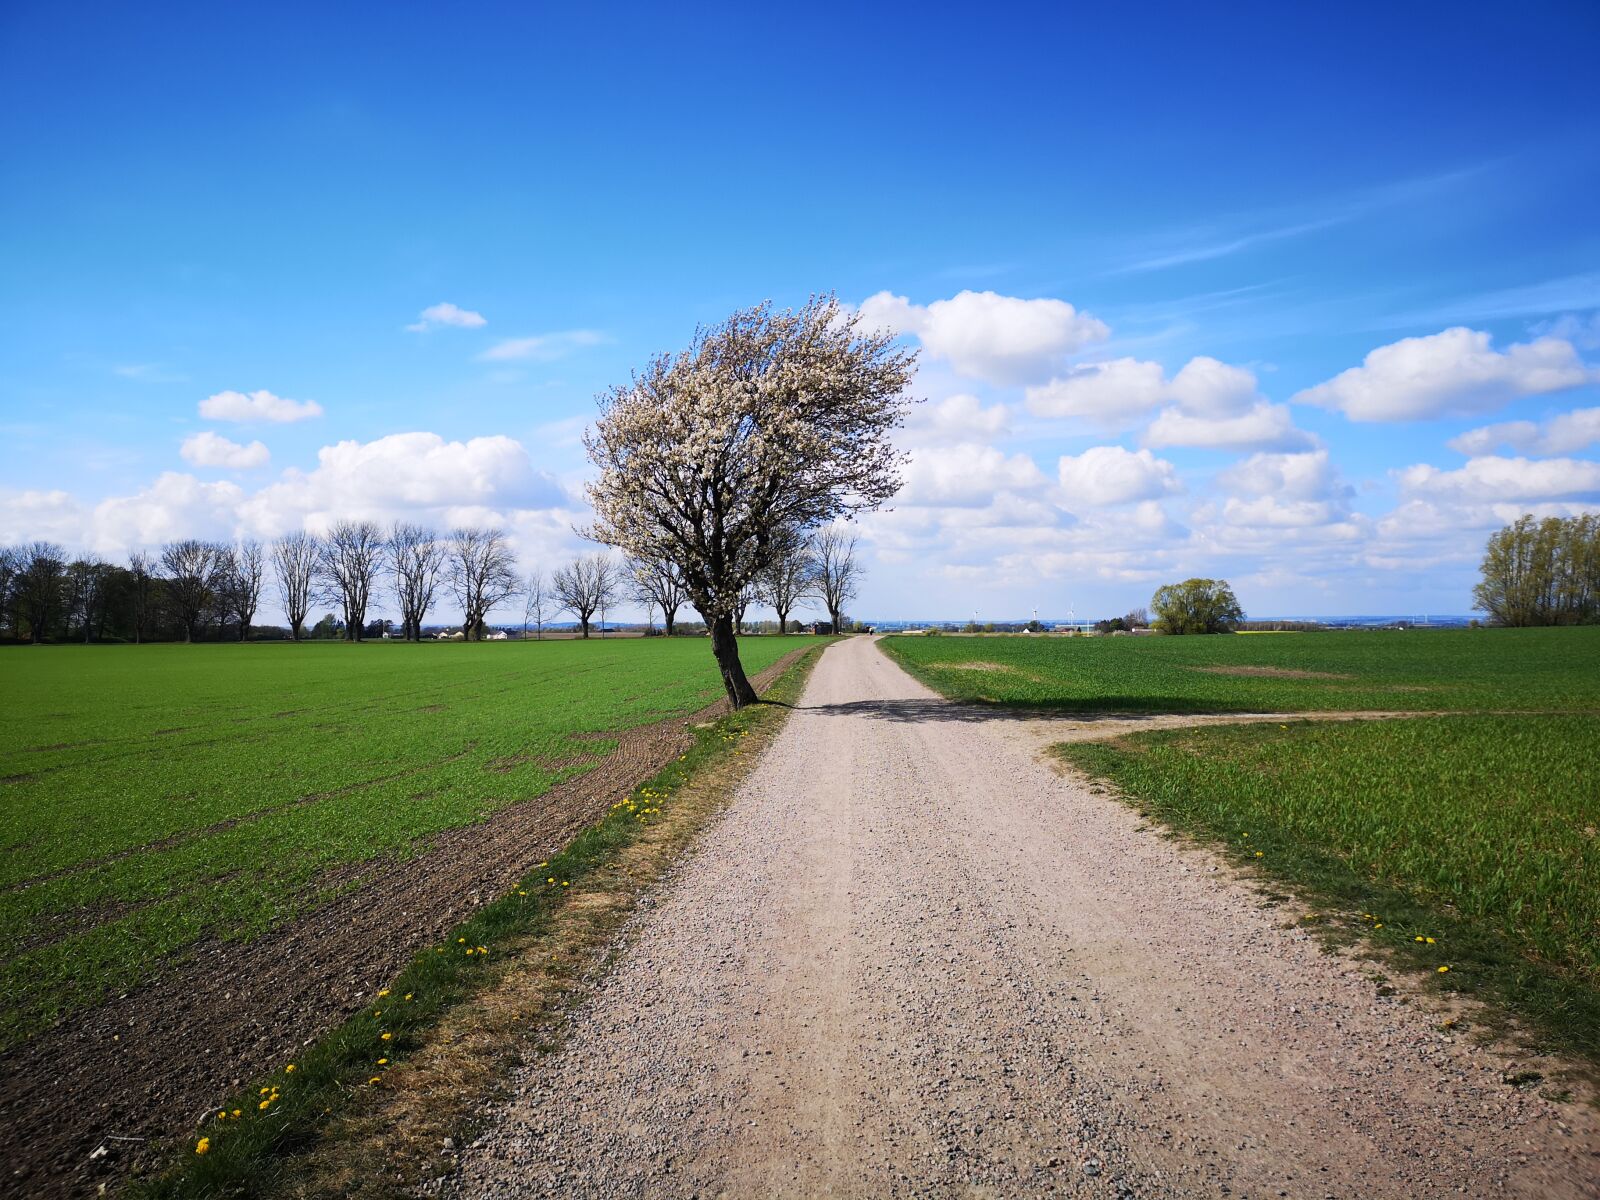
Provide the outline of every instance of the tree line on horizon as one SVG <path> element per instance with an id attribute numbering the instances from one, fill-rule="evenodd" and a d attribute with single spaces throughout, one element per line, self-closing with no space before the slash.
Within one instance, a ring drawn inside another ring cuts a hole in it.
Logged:
<path id="1" fill-rule="evenodd" d="M 248 538 L 229 543 L 189 538 L 167 543 L 157 551 L 134 551 L 123 565 L 89 554 L 71 557 L 55 542 L 0 546 L 0 631 L 19 641 L 54 641 L 247 640 L 265 635 L 298 641 L 310 636 L 359 642 L 382 627 L 367 616 L 381 596 L 393 598 L 402 639 L 420 642 L 428 615 L 447 594 L 463 616 L 455 625 L 467 641 L 484 638 L 490 613 L 521 599 L 523 624 L 540 636 L 550 619 L 569 612 L 587 639 L 595 618 L 621 602 L 642 606 L 651 630 L 658 612 L 668 637 L 679 631 L 678 613 L 689 600 L 675 565 L 591 552 L 551 571 L 522 576 L 504 530 L 467 526 L 443 534 L 417 523 L 342 520 L 321 536 L 300 530 L 268 542 Z M 830 526 L 785 547 L 739 596 L 736 627 L 743 632 L 751 605 L 768 605 L 777 612 L 779 632 L 786 632 L 795 609 L 809 598 L 821 601 L 838 629 L 862 578 L 854 535 Z M 254 624 L 269 584 L 275 589 L 288 628 Z M 306 623 L 318 605 L 333 609 L 310 629 Z"/>

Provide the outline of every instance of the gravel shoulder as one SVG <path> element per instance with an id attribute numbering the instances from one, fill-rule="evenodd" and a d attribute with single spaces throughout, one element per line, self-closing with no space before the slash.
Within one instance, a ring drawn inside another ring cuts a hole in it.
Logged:
<path id="1" fill-rule="evenodd" d="M 1426 1002 L 1379 996 L 1358 960 L 1328 953 L 1210 855 L 1142 830 L 1137 814 L 1058 776 L 1040 757 L 1041 732 L 1016 721 L 990 721 L 937 698 L 859 637 L 826 651 L 797 710 L 724 814 L 631 925 L 617 962 L 573 1015 L 560 1048 L 531 1060 L 447 1187 L 463 1196 L 966 1195 L 1421 1197 L 1449 1195 L 1600 1196 L 1600 1123 L 1591 1109 L 1553 1103 L 1505 1084 L 1503 1057 L 1442 1033 Z"/>

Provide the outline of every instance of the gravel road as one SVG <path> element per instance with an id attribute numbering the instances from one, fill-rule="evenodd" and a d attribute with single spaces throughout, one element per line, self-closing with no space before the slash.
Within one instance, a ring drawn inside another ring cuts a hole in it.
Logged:
<path id="1" fill-rule="evenodd" d="M 938 699 L 859 637 L 826 651 L 799 707 L 724 814 L 631 925 L 616 965 L 572 1017 L 560 1048 L 526 1070 L 482 1137 L 465 1149 L 447 1191 L 462 1196 L 1210 1196 L 1259 1197 L 1600 1196 L 1600 1124 L 1588 1109 L 1551 1103 L 1502 1082 L 1507 1060 L 1440 1033 L 1427 1005 L 1380 997 L 1356 960 L 1330 955 L 1212 857 L 1141 829 L 1136 813 L 1057 776 L 1016 722 L 990 719 Z"/>

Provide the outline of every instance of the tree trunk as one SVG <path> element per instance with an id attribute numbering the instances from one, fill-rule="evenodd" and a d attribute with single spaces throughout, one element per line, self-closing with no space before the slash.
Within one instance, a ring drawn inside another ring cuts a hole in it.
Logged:
<path id="1" fill-rule="evenodd" d="M 675 610 L 669 612 L 664 609 L 664 620 L 665 636 L 669 638 L 674 635 L 675 619 Z"/>
<path id="2" fill-rule="evenodd" d="M 781 609 L 777 611 L 779 629 L 777 633 L 781 636 L 786 633 L 787 619 L 787 610 Z"/>
<path id="3" fill-rule="evenodd" d="M 581 635 L 582 639 L 587 639 L 591 636 L 589 631 L 590 627 L 589 617 L 580 614 L 580 619 Z"/>
<path id="4" fill-rule="evenodd" d="M 730 703 L 735 710 L 757 701 L 758 697 L 745 674 L 739 657 L 732 615 L 721 615 L 710 623 L 712 649 L 723 679 Z"/>
<path id="5" fill-rule="evenodd" d="M 836 636 L 843 634 L 841 615 L 839 612 L 830 609 L 830 621 L 832 625 L 832 633 Z"/>

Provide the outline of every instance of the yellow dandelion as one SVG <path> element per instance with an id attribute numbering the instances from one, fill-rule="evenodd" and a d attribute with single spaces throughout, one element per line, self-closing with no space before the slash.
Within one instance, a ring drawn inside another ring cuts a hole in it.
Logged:
<path id="1" fill-rule="evenodd" d="M 258 1105 L 258 1109 L 263 1110 L 267 1109 L 272 1100 L 268 1099 L 266 1100 L 262 1100 Z"/>
<path id="2" fill-rule="evenodd" d="M 218 1112 L 217 1117 L 218 1120 L 226 1120 L 228 1113 L 224 1110 Z"/>
<path id="3" fill-rule="evenodd" d="M 487 948 L 481 945 L 477 947 L 477 952 L 481 955 L 487 954 Z"/>
<path id="4" fill-rule="evenodd" d="M 210 1145 L 210 1139 L 207 1137 L 203 1137 L 198 1140 L 194 1151 L 198 1155 L 204 1155 L 209 1151 Z"/>
<path id="5" fill-rule="evenodd" d="M 295 1063 L 288 1063 L 285 1068 L 285 1073 L 293 1073 L 297 1069 Z"/>
<path id="6" fill-rule="evenodd" d="M 1425 940 L 1426 944 L 1431 945 L 1435 944 L 1435 939 L 1432 937 L 1427 937 L 1423 940 Z"/>
<path id="7" fill-rule="evenodd" d="M 1258 858 L 1263 857 L 1264 852 L 1256 851 L 1254 856 Z"/>
<path id="8" fill-rule="evenodd" d="M 390 993 L 390 989 L 382 989 L 378 991 L 377 996 L 380 998 L 388 996 Z"/>
<path id="9" fill-rule="evenodd" d="M 1447 973 L 1451 969 L 1446 965 L 1442 965 L 1437 968 L 1438 973 Z"/>
<path id="10" fill-rule="evenodd" d="M 381 1040 L 388 1041 L 392 1039 L 392 1033 L 386 1031 L 381 1034 Z"/>
<path id="11" fill-rule="evenodd" d="M 263 1087 L 258 1090 L 258 1095 L 265 1095 L 271 1090 L 267 1087 Z"/>
<path id="12" fill-rule="evenodd" d="M 409 1001 L 413 998 L 413 993 L 407 992 L 404 997 L 404 1000 Z"/>
<path id="13" fill-rule="evenodd" d="M 242 1110 L 238 1109 L 232 1110 L 232 1117 L 237 1120 L 242 1116 Z"/>
<path id="14" fill-rule="evenodd" d="M 375 1085 L 381 1082 L 381 1076 L 375 1075 L 369 1079 L 369 1084 Z"/>
<path id="15" fill-rule="evenodd" d="M 377 1060 L 377 1065 L 382 1066 L 388 1064 L 389 1060 L 385 1057 L 384 1057 Z"/>

